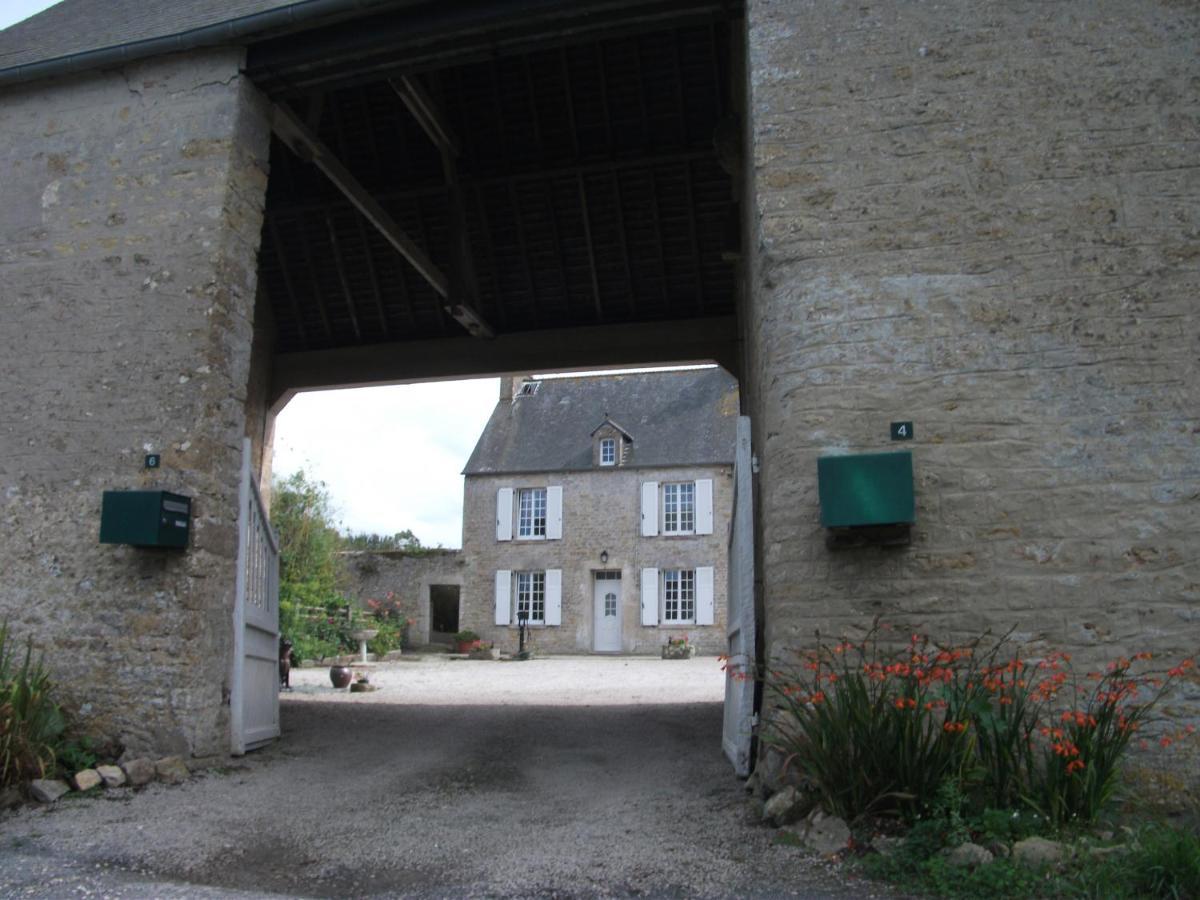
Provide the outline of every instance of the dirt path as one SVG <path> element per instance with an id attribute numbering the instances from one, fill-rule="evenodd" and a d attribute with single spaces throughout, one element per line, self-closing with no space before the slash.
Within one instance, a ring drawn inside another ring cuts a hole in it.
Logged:
<path id="1" fill-rule="evenodd" d="M 190 884 L 198 897 L 242 891 L 248 896 L 581 897 L 861 897 L 870 894 L 863 884 L 843 886 L 818 862 L 772 842 L 772 832 L 747 821 L 744 792 L 720 753 L 720 676 L 713 659 L 678 662 L 587 658 L 537 661 L 533 664 L 407 662 L 379 668 L 371 679 L 382 688 L 371 695 L 336 694 L 322 684 L 325 672 L 298 672 L 296 692 L 283 698 L 284 741 L 182 786 L 108 793 L 104 798 L 67 801 L 50 810 L 29 810 L 0 820 L 0 896 L 79 896 L 90 890 L 116 897 L 186 896 Z M 661 703 L 663 693 L 688 702 Z"/>

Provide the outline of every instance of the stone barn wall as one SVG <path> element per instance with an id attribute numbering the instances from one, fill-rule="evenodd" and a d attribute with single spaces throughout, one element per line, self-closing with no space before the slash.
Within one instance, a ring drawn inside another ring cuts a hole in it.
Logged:
<path id="1" fill-rule="evenodd" d="M 342 554 L 350 594 L 364 609 L 367 599 L 382 599 L 392 591 L 400 603 L 404 615 L 415 622 L 410 631 L 410 641 L 420 644 L 429 642 L 430 630 L 430 585 L 455 585 L 461 588 L 465 580 L 465 563 L 461 550 L 433 549 L 414 553 L 407 551 L 350 551 Z"/>
<path id="2" fill-rule="evenodd" d="M 0 329 L 0 612 L 17 636 L 33 636 L 67 696 L 93 730 L 123 741 L 127 748 L 203 756 L 228 752 L 228 671 L 235 570 L 237 489 L 246 414 L 258 242 L 266 180 L 268 133 L 261 98 L 239 75 L 239 52 L 215 51 L 164 58 L 77 78 L 5 88 L 0 98 L 0 296 L 5 311 Z M 105 489 L 168 489 L 194 497 L 193 536 L 187 553 L 98 544 L 101 496 Z M 143 469 L 146 452 L 162 453 L 161 470 Z"/>
<path id="3" fill-rule="evenodd" d="M 1072 4 L 980 4 L 963 0 L 925 4 L 748 0 L 748 291 L 746 392 L 761 466 L 759 548 L 768 651 L 882 616 L 948 639 L 1016 625 L 1020 639 L 1074 651 L 1080 664 L 1146 649 L 1179 657 L 1200 647 L 1200 146 L 1200 12 L 1194 4 L 1117 0 Z M 820 526 L 815 463 L 822 454 L 912 449 L 919 512 L 912 546 L 829 552 Z M 1171 698 L 1177 713 L 1195 716 L 1200 688 L 1192 682 Z M 916 440 L 905 445 L 889 443 L 889 421 L 914 420 Z"/>

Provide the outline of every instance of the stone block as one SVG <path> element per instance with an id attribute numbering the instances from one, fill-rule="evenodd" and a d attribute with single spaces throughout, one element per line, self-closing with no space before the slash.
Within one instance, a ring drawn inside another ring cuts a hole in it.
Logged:
<path id="1" fill-rule="evenodd" d="M 77 791 L 86 791 L 99 786 L 102 784 L 102 778 L 96 769 L 88 768 L 79 771 L 75 773 L 71 780 L 72 784 Z"/>
<path id="2" fill-rule="evenodd" d="M 154 764 L 155 772 L 159 781 L 170 784 L 178 784 L 187 780 L 190 776 L 190 771 L 182 758 L 177 756 L 160 758 Z"/>
<path id="3" fill-rule="evenodd" d="M 96 772 L 100 777 L 107 788 L 122 787 L 126 782 L 126 778 L 125 774 L 119 766 L 111 765 L 101 765 L 96 768 Z"/>
<path id="4" fill-rule="evenodd" d="M 945 854 L 947 863 L 955 868 L 975 868 L 993 861 L 993 854 L 987 849 L 979 845 L 970 842 L 966 842 L 954 848 L 947 850 Z"/>
<path id="5" fill-rule="evenodd" d="M 70 786 L 61 780 L 37 779 L 30 783 L 30 795 L 40 803 L 52 803 L 64 795 L 70 792 Z"/>
<path id="6" fill-rule="evenodd" d="M 812 806 L 808 798 L 792 786 L 787 786 L 766 801 L 763 812 L 763 819 L 776 827 L 787 825 L 797 821 L 803 817 Z"/>
<path id="7" fill-rule="evenodd" d="M 826 856 L 841 852 L 847 847 L 851 836 L 850 829 L 842 819 L 828 815 L 818 808 L 809 816 L 807 827 L 804 833 L 804 842 L 809 848 L 822 855 Z"/>
<path id="8" fill-rule="evenodd" d="M 129 784 L 134 787 L 141 787 L 153 781 L 156 776 L 156 769 L 154 761 L 144 757 L 140 757 L 123 762 L 121 767 Z"/>
<path id="9" fill-rule="evenodd" d="M 1062 843 L 1039 837 L 1031 837 L 1014 844 L 1012 850 L 1012 858 L 1017 862 L 1030 868 L 1039 868 L 1060 863 L 1067 856 L 1067 849 Z"/>

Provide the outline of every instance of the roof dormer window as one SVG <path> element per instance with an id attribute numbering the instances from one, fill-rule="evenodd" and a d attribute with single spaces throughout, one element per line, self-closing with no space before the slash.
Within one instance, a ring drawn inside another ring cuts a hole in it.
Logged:
<path id="1" fill-rule="evenodd" d="M 616 439 L 609 437 L 600 440 L 599 455 L 599 462 L 601 466 L 615 466 L 617 462 L 617 454 Z"/>

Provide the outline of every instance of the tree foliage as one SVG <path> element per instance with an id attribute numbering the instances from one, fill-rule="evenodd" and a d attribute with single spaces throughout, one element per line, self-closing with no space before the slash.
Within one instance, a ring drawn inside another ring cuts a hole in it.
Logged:
<path id="1" fill-rule="evenodd" d="M 357 533 L 351 532 L 341 537 L 341 548 L 347 550 L 384 551 L 391 550 L 411 552 L 415 553 L 426 549 L 417 537 L 409 528 L 391 535 L 383 535 L 372 533 Z"/>

